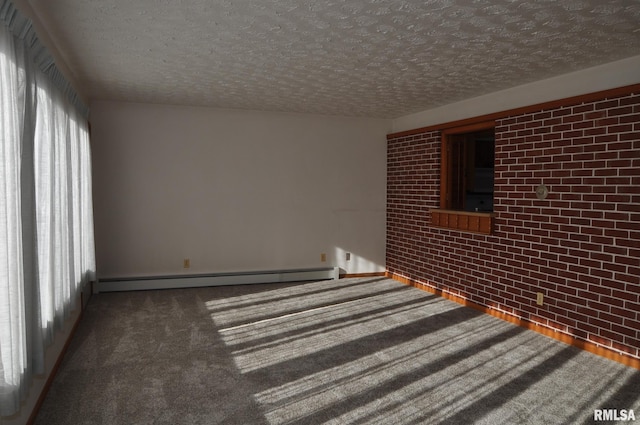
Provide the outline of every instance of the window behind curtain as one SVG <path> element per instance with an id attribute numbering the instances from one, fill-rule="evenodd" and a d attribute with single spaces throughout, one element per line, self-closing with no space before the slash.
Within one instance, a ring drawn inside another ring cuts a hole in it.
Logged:
<path id="1" fill-rule="evenodd" d="M 44 372 L 44 348 L 51 342 L 56 328 L 61 328 L 73 308 L 82 285 L 95 278 L 90 152 L 86 111 L 44 51 L 32 30 L 31 23 L 20 15 L 8 0 L 0 0 L 0 189 L 0 416 L 11 415 L 18 411 L 21 400 L 28 391 L 32 374 Z"/>

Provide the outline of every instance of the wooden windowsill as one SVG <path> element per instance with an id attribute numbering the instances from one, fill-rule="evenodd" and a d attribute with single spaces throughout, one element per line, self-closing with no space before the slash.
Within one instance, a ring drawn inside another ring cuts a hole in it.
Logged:
<path id="1" fill-rule="evenodd" d="M 440 209 L 433 209 L 430 211 L 431 217 L 431 225 L 435 227 L 485 234 L 492 234 L 493 226 L 494 213 L 488 212 L 473 212 L 452 210 Z"/>

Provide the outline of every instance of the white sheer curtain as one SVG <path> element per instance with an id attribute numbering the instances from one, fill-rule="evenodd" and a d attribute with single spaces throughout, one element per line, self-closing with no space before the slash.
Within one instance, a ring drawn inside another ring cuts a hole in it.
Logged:
<path id="1" fill-rule="evenodd" d="M 20 15 L 9 0 L 0 0 L 0 134 L 2 138 L 0 149 L 0 417 L 17 412 L 21 400 L 28 390 L 32 375 L 44 372 L 44 348 L 52 341 L 55 329 L 61 328 L 74 307 L 78 292 L 84 283 L 95 278 L 90 153 L 86 111 L 56 68 L 47 52 L 39 43 L 29 21 Z"/>
<path id="2" fill-rule="evenodd" d="M 16 53 L 8 30 L 2 26 L 0 30 L 0 128 L 2 139 L 0 168 L 0 253 L 0 414 L 12 414 L 11 406 L 19 402 L 20 392 L 20 383 L 23 377 L 26 361 L 26 340 L 24 290 L 24 280 L 22 264 L 21 199 L 20 181 L 21 167 L 21 134 L 24 107 L 21 87 L 24 83 L 24 72 L 16 64 Z"/>
<path id="3" fill-rule="evenodd" d="M 65 98 L 42 73 L 38 73 L 36 77 L 37 85 L 37 101 L 35 135 L 35 174 L 38 257 L 42 326 L 46 331 L 48 341 L 54 330 L 68 314 L 72 303 L 76 298 L 79 283 L 93 278 L 94 269 L 93 244 L 93 223 L 91 205 L 91 182 L 88 133 L 85 122 L 74 109 L 64 108 Z"/>

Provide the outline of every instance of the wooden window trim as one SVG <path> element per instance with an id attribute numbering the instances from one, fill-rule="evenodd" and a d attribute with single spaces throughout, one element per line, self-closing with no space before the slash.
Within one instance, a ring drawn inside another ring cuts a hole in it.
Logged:
<path id="1" fill-rule="evenodd" d="M 493 233 L 494 217 L 494 213 L 484 213 L 442 209 L 433 209 L 430 211 L 431 217 L 431 225 L 434 227 L 457 230 L 489 235 Z"/>
<path id="2" fill-rule="evenodd" d="M 450 167 L 450 159 L 446 149 L 450 135 L 476 132 L 493 129 L 496 125 L 495 121 L 484 121 L 486 122 L 477 123 L 470 125 L 453 128 L 442 131 L 441 136 L 441 173 L 440 208 L 449 210 L 450 206 L 446 199 L 446 195 L 449 191 L 451 186 L 451 179 L 449 171 Z"/>
<path id="3" fill-rule="evenodd" d="M 435 227 L 439 227 L 485 234 L 492 234 L 494 213 L 487 213 L 451 210 L 451 201 L 446 198 L 451 189 L 450 159 L 448 153 L 447 145 L 451 135 L 476 132 L 493 129 L 497 126 L 495 121 L 491 120 L 448 129 L 441 131 L 441 161 L 440 196 L 440 209 L 431 210 L 431 224 Z"/>

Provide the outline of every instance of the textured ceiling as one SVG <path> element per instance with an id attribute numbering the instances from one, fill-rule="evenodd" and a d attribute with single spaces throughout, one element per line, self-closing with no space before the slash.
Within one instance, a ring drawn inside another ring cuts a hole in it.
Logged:
<path id="1" fill-rule="evenodd" d="M 640 0 L 317 0 L 29 0 L 88 98 L 116 100 L 393 118 L 487 93 L 640 54 Z"/>

